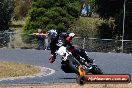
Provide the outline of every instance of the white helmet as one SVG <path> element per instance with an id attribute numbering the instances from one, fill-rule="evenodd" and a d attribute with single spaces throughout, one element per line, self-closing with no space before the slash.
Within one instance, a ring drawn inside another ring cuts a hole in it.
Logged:
<path id="1" fill-rule="evenodd" d="M 74 37 L 75 35 L 75 33 L 70 33 L 69 35 L 70 37 Z"/>
<path id="2" fill-rule="evenodd" d="M 49 33 L 47 34 L 54 38 L 55 37 L 56 37 L 58 33 L 57 32 L 55 29 L 52 29 L 50 30 L 46 33 Z"/>

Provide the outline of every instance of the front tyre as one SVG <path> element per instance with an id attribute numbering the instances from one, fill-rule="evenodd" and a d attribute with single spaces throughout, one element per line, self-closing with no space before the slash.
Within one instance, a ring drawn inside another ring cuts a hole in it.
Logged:
<path id="1" fill-rule="evenodd" d="M 97 67 L 93 67 L 92 72 L 90 73 L 95 74 L 103 74 L 102 70 L 101 69 Z"/>

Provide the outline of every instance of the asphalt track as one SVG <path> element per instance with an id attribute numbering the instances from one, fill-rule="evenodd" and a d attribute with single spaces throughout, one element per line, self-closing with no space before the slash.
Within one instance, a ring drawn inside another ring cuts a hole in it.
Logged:
<path id="1" fill-rule="evenodd" d="M 45 67 L 50 68 L 55 70 L 55 73 L 47 76 L 41 76 L 39 77 L 37 76 L 33 78 L 27 78 L 29 77 L 22 79 L 8 80 L 4 80 L 0 81 L 0 84 L 35 84 L 52 83 L 69 83 L 76 82 L 75 75 L 76 74 L 68 74 L 63 72 L 60 68 L 61 64 L 60 63 L 60 59 L 58 56 L 55 62 L 53 63 L 52 64 L 48 62 L 48 58 L 50 57 L 50 51 L 39 50 L 23 49 L 0 49 L 0 61 L 8 61 L 20 63 L 29 64 L 37 66 Z M 128 74 L 132 75 L 132 54 L 116 53 L 104 53 L 92 52 L 88 52 L 89 57 L 95 59 L 95 63 L 102 69 L 104 73 L 109 74 Z"/>

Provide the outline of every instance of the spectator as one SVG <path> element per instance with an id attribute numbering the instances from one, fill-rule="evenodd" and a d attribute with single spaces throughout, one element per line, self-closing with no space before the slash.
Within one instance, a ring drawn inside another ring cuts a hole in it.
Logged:
<path id="1" fill-rule="evenodd" d="M 44 48 L 44 37 L 47 35 L 43 33 L 42 30 L 43 29 L 38 29 L 38 33 L 32 33 L 37 36 L 38 41 L 38 45 L 37 49 L 39 50 L 43 50 Z"/>
<path id="2" fill-rule="evenodd" d="M 45 39 L 45 50 L 48 50 L 49 46 L 48 36 L 46 34 Z"/>

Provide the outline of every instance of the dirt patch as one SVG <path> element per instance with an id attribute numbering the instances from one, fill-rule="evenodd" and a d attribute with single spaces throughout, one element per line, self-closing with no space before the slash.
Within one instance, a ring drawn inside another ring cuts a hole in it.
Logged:
<path id="1" fill-rule="evenodd" d="M 132 88 L 132 83 L 126 84 L 86 84 L 82 86 L 79 85 L 75 83 L 69 83 L 65 84 L 62 83 L 58 84 L 32 84 L 18 85 L 0 85 L 0 88 Z"/>

